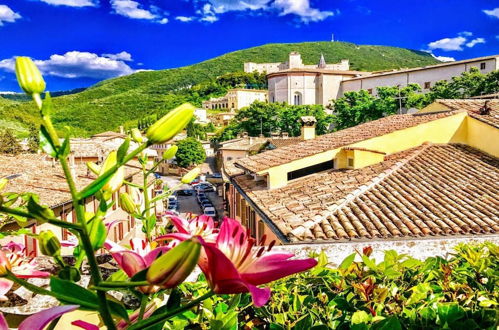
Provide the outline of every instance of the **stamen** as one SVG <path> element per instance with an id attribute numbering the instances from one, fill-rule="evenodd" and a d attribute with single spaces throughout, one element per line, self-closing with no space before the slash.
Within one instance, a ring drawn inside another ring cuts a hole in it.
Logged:
<path id="1" fill-rule="evenodd" d="M 129 242 L 132 249 L 133 250 L 135 250 L 134 243 L 132 239 L 130 239 Z"/>
<path id="2" fill-rule="evenodd" d="M 234 227 L 234 230 L 232 234 L 232 238 L 235 238 L 238 232 L 238 229 L 240 229 L 236 227 L 235 229 Z"/>
<path id="3" fill-rule="evenodd" d="M 261 257 L 261 256 L 264 252 L 265 251 L 265 247 L 262 246 L 259 250 L 256 256 L 257 258 Z"/>
<path id="4" fill-rule="evenodd" d="M 267 251 L 270 251 L 276 243 L 276 242 L 274 239 L 269 245 Z"/>
<path id="5" fill-rule="evenodd" d="M 262 246 L 265 245 L 266 237 L 267 239 L 266 234 L 264 234 L 261 239 L 259 244 Z"/>

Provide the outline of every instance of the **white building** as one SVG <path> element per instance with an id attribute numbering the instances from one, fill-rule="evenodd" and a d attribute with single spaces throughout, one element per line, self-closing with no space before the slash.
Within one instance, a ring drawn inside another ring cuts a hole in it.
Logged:
<path id="1" fill-rule="evenodd" d="M 267 102 L 267 90 L 251 89 L 236 88 L 234 89 L 230 89 L 225 96 L 217 98 L 211 98 L 207 101 L 203 101 L 203 109 L 222 109 L 232 111 L 236 111 L 242 108 L 250 105 L 256 101 Z"/>
<path id="2" fill-rule="evenodd" d="M 377 87 L 396 86 L 404 87 L 412 83 L 418 83 L 424 91 L 428 91 L 437 82 L 443 80 L 450 80 L 454 77 L 458 76 L 474 67 L 484 73 L 488 73 L 499 69 L 499 55 L 490 56 L 461 61 L 451 62 L 416 68 L 375 73 L 349 70 L 349 63 L 347 59 L 335 64 L 327 65 L 322 55 L 318 65 L 304 65 L 299 53 L 293 52 L 289 56 L 289 60 L 284 63 L 245 63 L 244 67 L 246 72 L 257 71 L 262 72 L 267 70 L 269 102 L 284 102 L 295 105 L 319 104 L 324 106 L 330 104 L 332 100 L 342 97 L 347 92 L 365 90 L 375 95 Z"/>

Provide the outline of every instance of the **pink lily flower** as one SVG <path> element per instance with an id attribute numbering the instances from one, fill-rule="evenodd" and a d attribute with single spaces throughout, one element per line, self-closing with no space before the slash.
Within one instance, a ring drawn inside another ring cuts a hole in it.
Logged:
<path id="1" fill-rule="evenodd" d="M 156 258 L 170 250 L 171 246 L 164 246 L 153 249 L 151 249 L 151 245 L 144 240 L 139 238 L 133 238 L 130 242 L 131 249 L 126 248 L 109 240 L 105 241 L 104 248 L 108 250 L 119 266 L 130 278 L 139 272 L 149 267 Z M 151 293 L 157 291 L 157 287 L 153 286 L 140 287 L 140 290 L 145 293 Z"/>
<path id="2" fill-rule="evenodd" d="M 176 216 L 172 214 L 168 214 L 170 220 L 176 228 L 178 232 L 168 234 L 157 237 L 154 241 L 163 241 L 172 240 L 183 241 L 189 239 L 194 236 L 200 236 L 207 242 L 215 242 L 218 235 L 218 231 L 212 218 L 206 215 L 202 215 L 192 218 L 189 220 Z"/>
<path id="3" fill-rule="evenodd" d="M 2 247 L 0 251 L 0 260 L 8 264 L 11 272 L 16 276 L 20 278 L 40 278 L 49 277 L 51 273 L 37 270 L 37 262 L 33 259 L 28 261 L 24 255 L 25 248 L 24 245 L 18 243 L 10 242 Z M 5 278 L 0 278 L 0 301 L 5 301 L 9 299 L 5 296 L 7 293 L 12 288 L 13 282 Z"/>
<path id="4" fill-rule="evenodd" d="M 199 265 L 206 277 L 213 291 L 220 294 L 229 294 L 247 292 L 251 294 L 255 307 L 261 307 L 270 299 L 270 288 L 258 288 L 257 286 L 271 282 L 289 275 L 307 270 L 316 266 L 317 262 L 314 258 L 299 260 L 289 260 L 295 255 L 291 253 L 269 253 L 275 242 L 271 242 L 269 246 L 254 247 L 256 241 L 247 234 L 247 230 L 237 221 L 226 217 L 222 223 L 218 236 L 215 243 L 203 242 L 205 256 L 200 258 Z M 264 244 L 265 237 L 260 244 Z"/>
<path id="5" fill-rule="evenodd" d="M 50 308 L 37 313 L 25 319 L 19 326 L 19 330 L 42 330 L 51 322 L 64 314 L 75 310 L 79 308 L 79 305 L 64 305 Z"/>

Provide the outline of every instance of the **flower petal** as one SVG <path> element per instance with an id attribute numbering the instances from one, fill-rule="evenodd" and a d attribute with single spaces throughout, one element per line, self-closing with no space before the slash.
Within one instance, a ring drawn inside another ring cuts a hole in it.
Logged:
<path id="1" fill-rule="evenodd" d="M 257 307 L 261 307 L 265 305 L 268 301 L 270 298 L 271 291 L 269 287 L 263 288 L 259 288 L 250 284 L 245 285 L 247 286 L 252 297 L 253 304 Z"/>
<path id="2" fill-rule="evenodd" d="M 175 216 L 170 216 L 170 220 L 173 224 L 179 233 L 188 234 L 189 234 L 188 227 L 189 229 L 189 221 L 188 221 L 185 219 Z"/>
<path id="3" fill-rule="evenodd" d="M 3 313 L 0 312 L 0 330 L 9 330 L 9 327 L 7 322 L 4 316 L 3 317 Z"/>
<path id="4" fill-rule="evenodd" d="M 191 238 L 193 236 L 189 233 L 169 233 L 171 234 L 166 234 L 158 237 L 154 240 L 157 241 L 161 241 L 174 240 L 183 241 Z"/>
<path id="5" fill-rule="evenodd" d="M 112 253 L 111 254 L 118 264 L 121 269 L 130 277 L 134 276 L 138 272 L 146 268 L 146 264 L 144 260 L 140 255 L 133 251 L 127 251 L 120 251 Z"/>
<path id="6" fill-rule="evenodd" d="M 87 330 L 99 330 L 99 328 L 98 326 L 87 322 L 82 320 L 77 320 L 70 323 L 73 325 L 81 328 Z"/>
<path id="7" fill-rule="evenodd" d="M 241 274 L 241 278 L 254 285 L 259 285 L 271 282 L 289 275 L 307 270 L 316 266 L 318 262 L 312 258 L 297 260 L 288 260 L 295 255 L 284 253 L 277 253 L 263 256 L 255 261 L 252 265 Z"/>
<path id="8" fill-rule="evenodd" d="M 13 286 L 13 282 L 4 278 L 0 278 L 0 301 L 5 301 L 9 299 L 5 296 Z"/>
<path id="9" fill-rule="evenodd" d="M 224 218 L 217 238 L 217 246 L 221 247 L 228 247 L 230 243 L 235 243 L 236 247 L 240 247 L 241 243 L 246 244 L 247 238 L 247 231 L 245 227 L 240 223 L 236 220 L 229 218 Z"/>
<path id="10" fill-rule="evenodd" d="M 145 263 L 146 267 L 149 267 L 154 260 L 160 255 L 158 254 L 163 254 L 169 251 L 171 248 L 167 246 L 163 246 L 165 247 L 159 247 L 155 249 L 150 252 L 143 258 Z"/>
<path id="11" fill-rule="evenodd" d="M 80 307 L 79 305 L 66 305 L 62 306 L 58 306 L 44 310 L 33 315 L 25 319 L 19 326 L 19 330 L 43 330 L 45 326 L 49 324 L 52 321 L 64 314 L 68 312 L 74 311 Z"/>

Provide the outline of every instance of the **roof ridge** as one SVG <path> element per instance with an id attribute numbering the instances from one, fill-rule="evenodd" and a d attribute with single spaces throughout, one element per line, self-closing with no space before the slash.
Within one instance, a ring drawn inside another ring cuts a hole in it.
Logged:
<path id="1" fill-rule="evenodd" d="M 434 145 L 431 143 L 424 143 L 419 150 L 414 150 L 414 152 L 394 164 L 389 168 L 371 179 L 366 184 L 362 185 L 346 195 L 344 199 L 341 203 L 330 206 L 327 211 L 321 214 L 321 217 L 317 217 L 313 220 L 307 221 L 302 224 L 291 231 L 290 234 L 297 236 L 298 232 L 302 232 L 304 230 L 309 230 L 319 224 L 323 219 L 332 215 L 345 207 L 357 198 L 373 188 L 388 177 L 392 175 L 414 158 L 420 155 L 425 150 Z"/>

